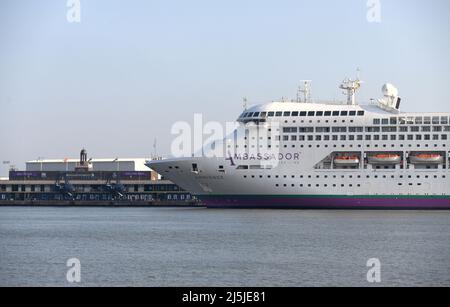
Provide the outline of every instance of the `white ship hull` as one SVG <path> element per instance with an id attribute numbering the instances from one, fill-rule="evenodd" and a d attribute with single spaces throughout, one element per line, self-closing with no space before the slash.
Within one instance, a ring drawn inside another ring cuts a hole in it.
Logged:
<path id="1" fill-rule="evenodd" d="M 238 120 L 246 138 L 238 140 L 232 148 L 228 148 L 225 158 L 183 158 L 148 162 L 148 166 L 202 200 L 210 207 L 235 207 L 239 208 L 258 207 L 283 208 L 333 208 L 450 209 L 450 123 L 450 113 L 411 114 L 388 111 L 372 106 L 315 104 L 311 103 L 271 103 L 257 106 L 244 112 Z M 264 145 L 252 146 L 258 148 L 258 154 L 249 153 L 252 138 L 258 140 L 274 127 L 279 127 L 278 153 L 266 155 L 266 151 L 274 142 Z M 415 163 L 408 158 L 418 153 L 434 155 L 439 154 L 442 158 L 438 161 Z M 358 163 L 334 163 L 336 157 L 346 156 L 357 157 Z M 375 155 L 391 157 L 391 159 L 373 159 Z M 258 128 L 258 137 L 252 137 L 253 131 Z M 256 122 L 256 128 L 248 126 L 248 122 Z M 284 115 L 276 117 L 277 113 Z"/>

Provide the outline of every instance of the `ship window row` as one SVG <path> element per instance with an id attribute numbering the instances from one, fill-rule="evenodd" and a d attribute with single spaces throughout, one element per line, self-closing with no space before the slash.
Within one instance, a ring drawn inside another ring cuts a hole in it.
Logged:
<path id="1" fill-rule="evenodd" d="M 388 133 L 405 132 L 450 132 L 450 126 L 404 126 L 396 127 L 398 126 L 370 127 L 353 126 L 351 127 L 287 127 L 283 127 L 283 132 L 286 133 L 331 133 L 329 132 L 338 133 L 344 133 L 349 132 L 353 133 L 364 132 L 373 133 L 386 132 Z"/>
<path id="2" fill-rule="evenodd" d="M 382 127 L 365 127 L 365 131 L 368 132 L 450 132 L 450 126 L 402 126 L 398 127 L 394 126 L 384 126 Z"/>
<path id="3" fill-rule="evenodd" d="M 376 148 L 385 148 L 389 147 L 388 144 L 366 144 L 366 147 L 369 148 L 373 147 Z M 394 148 L 397 147 L 403 148 L 406 147 L 412 148 L 414 144 L 406 144 L 400 143 L 402 144 L 390 144 L 390 147 Z M 330 145 L 326 144 L 322 145 L 317 144 L 316 147 L 319 148 L 324 147 L 322 148 L 327 148 L 331 147 L 336 148 L 339 146 L 336 144 Z M 417 148 L 421 148 L 422 146 L 426 148 L 431 147 L 431 144 L 426 143 L 428 144 L 416 144 Z M 445 144 L 433 144 L 433 147 L 437 148 L 438 147 L 443 147 L 443 148 L 447 147 L 447 144 L 443 143 Z M 345 147 L 353 148 L 354 146 L 353 144 L 340 144 L 342 148 L 347 148 Z M 312 145 L 304 145 L 303 144 L 299 145 L 300 148 L 304 148 L 306 147 L 311 148 L 314 146 Z M 362 144 L 358 144 L 354 147 L 362 148 Z M 295 144 L 291 144 L 292 149 L 293 148 L 297 148 Z M 267 145 L 267 148 L 270 149 L 272 148 L 272 145 Z M 259 145 L 259 148 L 266 148 L 262 145 Z M 252 144 L 251 148 L 256 148 L 256 146 Z M 274 147 L 279 149 L 279 145 L 275 145 Z M 288 145 L 284 145 L 283 147 L 288 149 Z M 250 148 L 246 145 L 242 146 L 245 148 Z M 238 144 L 235 148 L 239 148 Z M 228 148 L 231 148 L 230 144 Z"/>
<path id="4" fill-rule="evenodd" d="M 386 144 L 381 145 L 377 144 L 372 145 L 368 144 L 366 144 L 367 149 L 368 148 L 372 147 L 377 148 L 381 147 L 386 148 L 389 146 Z M 400 144 L 401 145 L 395 144 L 391 144 L 391 148 L 400 147 L 402 148 L 406 146 L 411 148 L 412 146 L 413 148 L 413 144 L 406 144 L 408 145 Z M 348 148 L 352 148 L 355 146 L 351 145 L 353 144 L 347 145 L 342 144 L 341 147 L 343 148 L 350 147 Z M 361 144 L 357 144 L 355 147 L 361 148 L 363 146 Z M 424 144 L 423 146 L 427 148 L 432 144 Z M 335 144 L 331 146 L 334 148 L 338 148 L 336 144 Z M 418 148 L 422 147 L 422 145 L 420 144 L 416 144 Z M 324 148 L 328 148 L 330 146 L 328 145 L 323 145 Z M 436 148 L 440 145 L 437 144 L 432 145 Z M 304 148 L 306 146 L 304 145 L 300 145 L 300 148 Z M 308 148 L 312 148 L 313 146 L 308 144 Z M 316 145 L 317 149 L 321 147 L 321 145 Z M 446 144 L 442 144 L 441 147 L 446 147 Z M 292 145 L 292 149 L 293 148 L 297 147 L 294 145 Z M 287 145 L 285 145 L 284 148 L 287 148 Z"/>
<path id="5" fill-rule="evenodd" d="M 396 125 L 398 124 L 403 125 L 431 125 L 429 124 L 437 125 L 441 124 L 446 125 L 450 122 L 450 118 L 447 116 L 442 116 L 424 117 L 418 116 L 420 117 L 399 117 L 381 118 L 377 118 L 373 119 L 373 125 Z"/>
<path id="6" fill-rule="evenodd" d="M 414 144 L 406 144 L 408 145 L 400 144 L 401 145 L 395 144 L 391 144 L 391 148 L 400 147 L 402 148 L 408 146 L 406 147 L 412 148 Z M 382 148 L 387 148 L 388 146 L 387 144 L 379 145 L 380 144 L 376 144 L 372 145 L 368 144 L 365 146 L 368 148 L 374 147 L 375 148 L 384 147 Z M 342 144 L 341 147 L 344 148 L 349 147 L 347 148 L 352 148 L 355 146 L 351 145 L 353 144 L 347 145 Z M 324 148 L 332 147 L 334 148 L 339 147 L 335 144 L 331 146 L 330 144 L 330 146 L 326 144 L 327 145 L 323 145 Z M 355 147 L 362 148 L 362 144 L 357 144 Z M 426 148 L 430 147 L 430 144 L 425 144 L 424 147 Z M 422 146 L 421 144 L 417 144 L 417 148 L 421 148 Z M 298 147 L 302 148 L 305 148 L 305 145 L 301 145 Z M 312 148 L 313 146 L 308 144 L 307 148 Z M 436 148 L 438 147 L 438 144 L 436 144 L 432 145 Z M 316 145 L 317 148 L 321 148 L 321 145 Z M 446 147 L 446 144 L 442 144 L 442 147 Z M 292 145 L 292 148 L 296 148 L 296 145 Z M 285 145 L 284 147 L 285 149 L 289 146 Z"/>
<path id="7" fill-rule="evenodd" d="M 299 187 L 343 187 L 361 187 L 361 184 L 336 184 L 299 184 Z M 406 184 L 402 183 L 397 183 L 398 186 L 407 185 L 412 186 L 416 185 L 417 186 L 422 186 L 422 183 L 410 183 Z M 295 187 L 298 185 L 292 184 L 285 184 L 281 185 L 279 184 L 275 184 L 276 187 L 285 187 L 285 188 L 290 186 L 291 187 Z"/>
<path id="8" fill-rule="evenodd" d="M 382 134 L 384 135 L 305 135 L 283 135 L 282 141 L 348 141 L 373 141 L 380 141 L 378 140 L 387 141 L 389 140 L 394 141 L 406 141 L 404 140 L 412 141 L 414 140 L 419 141 L 442 140 L 447 141 L 450 137 L 446 134 L 437 134 L 429 135 L 431 134 L 403 135 L 388 135 Z"/>
<path id="9" fill-rule="evenodd" d="M 445 179 L 446 175 L 441 176 L 437 175 L 429 176 L 431 175 L 414 175 L 416 176 L 411 175 L 405 176 L 407 175 L 368 175 L 364 176 L 360 175 L 322 175 L 324 176 L 317 175 L 313 176 L 311 175 L 305 176 L 307 175 L 269 175 L 265 176 L 261 175 L 245 175 L 242 177 L 246 179 L 249 178 L 258 178 L 262 179 L 265 178 L 269 179 L 273 178 L 278 179 L 282 178 L 287 179 L 289 178 L 294 179 L 298 178 L 301 179 L 344 179 L 360 179 L 364 178 L 369 179 L 441 179 L 439 178 Z"/>
<path id="10" fill-rule="evenodd" d="M 284 111 L 286 112 L 280 111 L 256 112 L 247 112 L 242 114 L 239 118 L 249 118 L 256 117 L 256 118 L 263 117 L 261 118 L 270 117 L 320 117 L 343 116 L 364 116 L 366 111 L 358 110 L 360 111 L 354 110 L 356 111 Z"/>

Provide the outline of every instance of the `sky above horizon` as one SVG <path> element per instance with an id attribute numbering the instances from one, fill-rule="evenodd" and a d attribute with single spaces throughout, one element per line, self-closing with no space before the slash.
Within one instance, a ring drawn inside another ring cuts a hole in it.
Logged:
<path id="1" fill-rule="evenodd" d="M 276 100 L 282 97 L 294 98 L 301 79 L 312 79 L 312 97 L 318 99 L 345 99 L 337 85 L 346 77 L 355 76 L 357 67 L 361 69 L 361 77 L 365 82 L 357 97 L 362 103 L 381 96 L 381 86 L 388 81 L 397 86 L 403 99 L 403 111 L 450 112 L 450 2 L 446 0 L 381 0 L 381 23 L 369 23 L 366 17 L 368 9 L 366 0 L 291 0 L 271 1 L 257 0 L 199 1 L 149 1 L 81 0 L 81 23 L 69 23 L 66 18 L 67 0 L 1 0 L 0 8 L 0 176 L 6 176 L 8 166 L 1 161 L 8 161 L 23 170 L 25 161 L 39 157 L 52 158 L 77 157 L 81 148 L 85 147 L 90 157 L 150 157 L 153 152 L 153 142 L 157 138 L 157 152 L 162 155 L 170 154 L 171 128 L 175 121 L 192 121 L 194 113 L 202 113 L 205 121 L 233 121 L 242 110 L 242 98 L 247 97 L 250 104 Z"/>

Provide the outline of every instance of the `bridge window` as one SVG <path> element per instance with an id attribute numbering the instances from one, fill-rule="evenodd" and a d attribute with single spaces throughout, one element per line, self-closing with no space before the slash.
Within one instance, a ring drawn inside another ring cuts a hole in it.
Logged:
<path id="1" fill-rule="evenodd" d="M 249 169 L 249 166 L 247 165 L 240 165 L 235 169 L 240 170 L 245 170 Z"/>

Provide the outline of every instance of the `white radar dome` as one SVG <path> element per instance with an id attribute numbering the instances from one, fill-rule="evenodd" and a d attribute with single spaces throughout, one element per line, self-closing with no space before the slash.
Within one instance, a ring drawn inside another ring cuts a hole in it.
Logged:
<path id="1" fill-rule="evenodd" d="M 382 90 L 384 96 L 391 97 L 398 97 L 398 95 L 399 93 L 397 88 L 391 84 L 389 83 L 387 83 L 383 85 Z"/>

